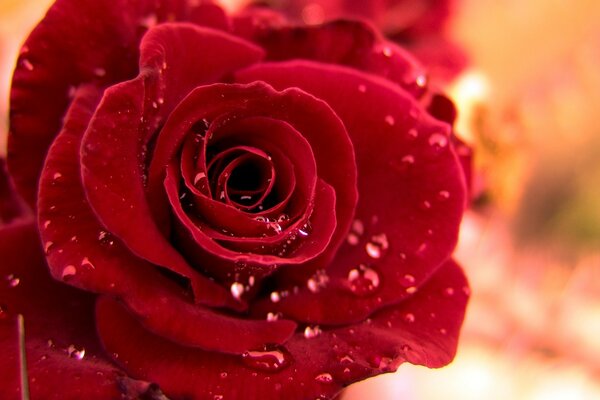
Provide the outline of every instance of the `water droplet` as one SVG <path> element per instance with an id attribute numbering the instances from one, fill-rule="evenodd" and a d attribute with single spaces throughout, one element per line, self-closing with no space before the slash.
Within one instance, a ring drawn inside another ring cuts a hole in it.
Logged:
<path id="1" fill-rule="evenodd" d="M 244 285 L 238 282 L 235 282 L 231 284 L 230 290 L 232 295 L 235 299 L 240 300 L 245 290 Z"/>
<path id="2" fill-rule="evenodd" d="M 47 229 L 51 223 L 51 220 L 46 220 L 43 225 L 44 229 Z"/>
<path id="3" fill-rule="evenodd" d="M 364 225 L 362 221 L 357 219 L 353 221 L 352 226 L 352 231 L 358 235 L 362 235 L 364 232 Z"/>
<path id="4" fill-rule="evenodd" d="M 347 239 L 348 244 L 355 246 L 359 244 L 360 240 L 358 235 L 352 232 L 350 232 L 347 236 L 346 241 Z"/>
<path id="5" fill-rule="evenodd" d="M 249 276 L 248 280 L 248 284 L 250 287 L 254 286 L 256 278 L 252 275 L 250 276 Z M 244 265 L 245 267 L 245 264 Z"/>
<path id="6" fill-rule="evenodd" d="M 438 191 L 437 199 L 440 201 L 444 201 L 448 199 L 449 199 L 450 195 L 449 191 L 443 190 L 439 192 Z"/>
<path id="7" fill-rule="evenodd" d="M 422 74 L 416 77 L 415 81 L 417 85 L 418 86 L 422 88 L 426 86 L 427 82 L 427 76 Z"/>
<path id="8" fill-rule="evenodd" d="M 220 377 L 224 379 L 225 378 L 227 378 L 228 374 L 227 372 L 221 372 L 220 375 Z"/>
<path id="9" fill-rule="evenodd" d="M 48 255 L 51 249 L 54 245 L 55 244 L 51 241 L 47 241 L 44 245 L 44 251 L 46 255 Z"/>
<path id="10" fill-rule="evenodd" d="M 279 293 L 280 292 L 275 291 L 270 294 L 270 300 L 274 303 L 276 303 L 280 301 L 281 297 Z"/>
<path id="11" fill-rule="evenodd" d="M 310 221 L 307 221 L 307 222 L 303 227 L 298 230 L 298 232 L 301 236 L 305 237 L 309 236 L 312 231 L 312 226 L 310 223 Z"/>
<path id="12" fill-rule="evenodd" d="M 359 92 L 364 93 L 368 90 L 367 89 L 366 85 L 362 84 L 361 83 L 358 87 Z"/>
<path id="13" fill-rule="evenodd" d="M 447 334 L 447 330 L 445 328 L 441 328 L 439 331 L 442 335 L 446 335 Z"/>
<path id="14" fill-rule="evenodd" d="M 391 115 L 387 115 L 385 118 L 385 122 L 390 126 L 394 126 L 395 124 L 395 120 L 393 116 Z"/>
<path id="15" fill-rule="evenodd" d="M 317 270 L 312 277 L 307 280 L 307 286 L 309 290 L 313 293 L 319 292 L 322 288 L 326 287 L 330 277 L 326 274 L 325 270 Z"/>
<path id="16" fill-rule="evenodd" d="M 327 373 L 323 373 L 316 376 L 315 379 L 317 382 L 329 384 L 333 382 L 333 378 L 331 374 Z"/>
<path id="17" fill-rule="evenodd" d="M 85 349 L 83 348 L 79 349 L 75 346 L 71 344 L 67 349 L 67 352 L 70 357 L 78 360 L 82 360 L 84 358 L 85 354 Z"/>
<path id="18" fill-rule="evenodd" d="M 354 363 L 354 359 L 349 355 L 346 355 L 340 359 L 340 362 L 343 363 Z"/>
<path id="19" fill-rule="evenodd" d="M 59 172 L 55 172 L 57 173 L 54 173 L 53 178 L 55 180 L 57 180 L 61 178 L 62 176 L 63 175 Z"/>
<path id="20" fill-rule="evenodd" d="M 93 71 L 94 75 L 96 75 L 98 77 L 104 77 L 106 74 L 106 70 L 102 68 L 95 68 Z"/>
<path id="21" fill-rule="evenodd" d="M 401 282 L 402 286 L 408 287 L 409 286 L 413 286 L 416 280 L 414 276 L 410 274 L 405 274 L 402 278 Z"/>
<path id="22" fill-rule="evenodd" d="M 157 101 L 159 105 L 165 104 L 164 103 L 164 99 L 163 97 L 159 97 L 158 99 L 157 97 Z"/>
<path id="23" fill-rule="evenodd" d="M 23 59 L 22 62 L 23 67 L 27 70 L 30 71 L 32 71 L 34 68 L 33 64 L 27 59 Z"/>
<path id="24" fill-rule="evenodd" d="M 369 294 L 379 287 L 380 281 L 379 274 L 373 269 L 361 263 L 358 268 L 353 269 L 349 271 L 347 279 L 349 283 L 352 292 L 360 296 Z"/>
<path id="25" fill-rule="evenodd" d="M 450 287 L 449 287 L 445 289 L 444 290 L 444 295 L 448 297 L 449 297 L 453 296 L 455 292 L 454 288 Z"/>
<path id="26" fill-rule="evenodd" d="M 144 17 L 139 20 L 139 25 L 143 27 L 148 29 L 156 25 L 157 23 L 157 15 L 153 13 L 150 14 Z"/>
<path id="27" fill-rule="evenodd" d="M 252 368 L 264 371 L 278 371 L 288 366 L 291 360 L 291 356 L 287 350 L 280 346 L 266 346 L 262 351 L 248 351 L 243 354 L 242 357 L 243 362 L 248 366 Z"/>
<path id="28" fill-rule="evenodd" d="M 471 290 L 468 286 L 464 286 L 462 287 L 462 291 L 466 296 L 470 296 L 471 292 Z"/>
<path id="29" fill-rule="evenodd" d="M 415 321 L 415 317 L 414 314 L 410 313 L 406 313 L 408 314 L 405 314 L 404 319 L 406 322 L 411 323 Z"/>
<path id="30" fill-rule="evenodd" d="M 424 210 L 429 210 L 431 207 L 431 203 L 427 200 L 425 200 L 421 202 L 420 207 Z"/>
<path id="31" fill-rule="evenodd" d="M 278 313 L 269 312 L 267 315 L 266 319 L 270 322 L 280 320 L 278 319 L 282 316 L 280 315 L 282 314 Z"/>
<path id="32" fill-rule="evenodd" d="M 370 241 L 365 245 L 365 249 L 368 255 L 372 258 L 378 259 L 382 256 L 382 252 L 388 249 L 389 245 L 388 239 L 385 233 L 377 235 L 372 236 Z"/>
<path id="33" fill-rule="evenodd" d="M 410 165 L 414 164 L 415 160 L 414 156 L 412 155 L 406 155 L 400 160 L 406 165 Z"/>
<path id="34" fill-rule="evenodd" d="M 307 326 L 304 331 L 304 337 L 308 339 L 311 339 L 316 337 L 320 335 L 322 332 L 319 326 L 313 326 L 315 327 Z"/>
<path id="35" fill-rule="evenodd" d="M 13 288 L 16 287 L 20 284 L 20 278 L 16 277 L 14 274 L 10 274 L 6 276 L 6 279 L 8 282 L 9 287 Z"/>
<path id="36" fill-rule="evenodd" d="M 95 267 L 88 257 L 83 257 L 82 262 L 81 260 L 80 266 L 84 268 L 95 269 Z"/>
<path id="37" fill-rule="evenodd" d="M 77 271 L 76 270 L 75 266 L 71 265 L 68 265 L 63 269 L 62 274 L 61 276 L 63 280 L 66 280 L 70 278 L 75 275 Z"/>
<path id="38" fill-rule="evenodd" d="M 418 289 L 416 288 L 418 287 L 412 286 L 405 289 L 405 290 L 407 294 L 412 294 L 416 293 Z"/>
<path id="39" fill-rule="evenodd" d="M 213 398 L 213 400 L 223 400 L 224 398 L 224 396 L 222 395 L 214 395 Z"/>
<path id="40" fill-rule="evenodd" d="M 155 101 L 152 102 L 152 107 L 155 109 L 159 108 L 158 107 L 158 103 Z"/>
<path id="41" fill-rule="evenodd" d="M 382 50 L 383 55 L 387 57 L 391 57 L 393 53 L 391 47 L 387 46 L 384 46 Z"/>
<path id="42" fill-rule="evenodd" d="M 439 133 L 435 133 L 430 136 L 428 141 L 430 145 L 435 147 L 439 149 L 446 147 L 448 143 L 448 139 L 446 135 Z"/>
<path id="43" fill-rule="evenodd" d="M 414 128 L 412 128 L 408 130 L 407 135 L 412 139 L 416 139 L 419 135 L 418 130 Z"/>

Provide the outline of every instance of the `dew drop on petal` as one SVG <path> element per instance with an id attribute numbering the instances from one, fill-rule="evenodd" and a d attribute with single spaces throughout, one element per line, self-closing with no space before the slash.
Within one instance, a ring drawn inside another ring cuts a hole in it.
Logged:
<path id="1" fill-rule="evenodd" d="M 408 130 L 407 135 L 410 137 L 408 138 L 416 139 L 419 135 L 417 129 L 416 129 L 413 128 Z"/>
<path id="2" fill-rule="evenodd" d="M 449 191 L 443 190 L 439 192 L 438 191 L 437 199 L 440 201 L 444 201 L 448 199 L 449 199 L 450 195 Z"/>
<path id="3" fill-rule="evenodd" d="M 68 352 L 69 357 L 74 358 L 78 360 L 82 360 L 84 358 L 85 354 L 85 349 L 83 348 L 79 349 L 75 346 L 71 344 L 67 349 L 67 354 Z"/>
<path id="4" fill-rule="evenodd" d="M 415 317 L 414 314 L 410 313 L 406 313 L 408 314 L 405 314 L 404 319 L 406 322 L 411 323 L 415 321 Z"/>
<path id="5" fill-rule="evenodd" d="M 386 57 L 391 57 L 393 53 L 392 54 L 392 49 L 388 46 L 384 46 L 382 50 L 383 55 Z"/>
<path id="6" fill-rule="evenodd" d="M 412 155 L 406 155 L 400 160 L 406 165 L 410 165 L 414 164 L 415 160 L 414 156 Z"/>
<path id="7" fill-rule="evenodd" d="M 391 115 L 387 115 L 385 118 L 385 122 L 390 126 L 394 126 L 395 124 L 395 120 L 393 116 Z"/>
<path id="8" fill-rule="evenodd" d="M 27 70 L 30 71 L 32 71 L 34 68 L 33 64 L 27 59 L 23 59 L 22 62 L 23 67 Z"/>
<path id="9" fill-rule="evenodd" d="M 366 85 L 362 84 L 361 83 L 358 87 L 359 92 L 364 93 L 368 90 L 367 89 Z"/>
<path id="10" fill-rule="evenodd" d="M 380 234 L 372 236 L 370 241 L 365 245 L 365 249 L 368 255 L 372 258 L 377 259 L 382 256 L 383 251 L 387 250 L 389 246 L 389 241 L 388 243 L 387 235 L 383 233 L 384 234 Z"/>
<path id="11" fill-rule="evenodd" d="M 47 241 L 44 245 L 44 251 L 47 256 L 49 254 L 51 249 L 54 245 L 55 244 L 51 241 Z"/>
<path id="12" fill-rule="evenodd" d="M 325 270 L 318 270 L 307 281 L 307 288 L 313 293 L 318 293 L 321 289 L 325 288 L 329 280 L 329 276 L 326 274 Z"/>
<path id="13" fill-rule="evenodd" d="M 74 276 L 76 273 L 77 272 L 75 266 L 71 265 L 68 265 L 63 269 L 62 274 L 61 276 L 63 280 L 66 280 Z"/>
<path id="14" fill-rule="evenodd" d="M 90 261 L 88 257 L 84 257 L 82 260 L 80 265 L 84 268 L 95 269 L 95 267 L 91 261 Z"/>
<path id="15" fill-rule="evenodd" d="M 412 286 L 405 288 L 405 292 L 408 294 L 413 294 L 417 292 L 417 287 L 413 286 Z"/>
<path id="16" fill-rule="evenodd" d="M 350 232 L 347 236 L 346 241 L 347 239 L 347 243 L 353 246 L 354 246 L 358 245 L 360 241 L 359 237 L 356 233 L 352 232 Z"/>
<path id="17" fill-rule="evenodd" d="M 327 373 L 323 373 L 316 376 L 315 379 L 317 382 L 329 384 L 333 382 L 333 378 L 331 374 Z"/>
<path id="18" fill-rule="evenodd" d="M 251 368 L 263 371 L 278 371 L 288 366 L 291 360 L 291 356 L 287 350 L 280 346 L 266 346 L 263 350 L 255 351 L 248 351 L 243 354 L 242 357 L 244 364 Z"/>
<path id="19" fill-rule="evenodd" d="M 282 316 L 280 315 L 282 314 L 278 313 L 269 312 L 267 315 L 266 319 L 270 322 L 280 320 L 278 319 Z"/>
<path id="20" fill-rule="evenodd" d="M 8 286 L 12 288 L 17 287 L 20 283 L 20 278 L 16 277 L 14 274 L 10 274 L 6 276 L 6 280 L 8 281 Z"/>
<path id="21" fill-rule="evenodd" d="M 455 292 L 454 288 L 450 287 L 449 287 L 445 289 L 444 290 L 444 295 L 448 297 L 449 297 L 453 296 Z"/>
<path id="22" fill-rule="evenodd" d="M 270 294 L 270 300 L 274 303 L 276 303 L 280 301 L 281 299 L 281 295 L 276 291 L 275 291 Z"/>
<path id="23" fill-rule="evenodd" d="M 307 326 L 306 327 L 304 331 L 304 337 L 308 339 L 311 339 L 316 337 L 320 335 L 322 331 L 321 330 L 319 326 L 313 326 L 315 327 Z"/>
<path id="24" fill-rule="evenodd" d="M 414 285 L 415 281 L 416 280 L 414 276 L 410 274 L 405 274 L 402 278 L 401 282 L 402 286 L 409 287 Z"/>
<path id="25" fill-rule="evenodd" d="M 426 86 L 427 82 L 427 76 L 422 74 L 416 77 L 415 81 L 417 85 L 417 86 L 421 87 L 421 88 Z"/>
<path id="26" fill-rule="evenodd" d="M 439 133 L 435 133 L 430 136 L 428 141 L 430 145 L 436 148 L 440 149 L 446 147 L 448 143 L 448 139 L 446 135 Z"/>
<path id="27" fill-rule="evenodd" d="M 441 328 L 439 331 L 442 335 L 446 335 L 447 334 L 447 330 L 445 328 Z"/>
<path id="28" fill-rule="evenodd" d="M 373 269 L 363 264 L 362 264 L 357 268 L 350 270 L 347 278 L 350 289 L 353 293 L 360 296 L 370 294 L 378 288 L 380 284 L 380 278 L 378 273 Z"/>
<path id="29" fill-rule="evenodd" d="M 245 290 L 244 285 L 238 282 L 235 282 L 231 284 L 230 290 L 233 297 L 238 300 L 241 299 L 242 296 Z"/>

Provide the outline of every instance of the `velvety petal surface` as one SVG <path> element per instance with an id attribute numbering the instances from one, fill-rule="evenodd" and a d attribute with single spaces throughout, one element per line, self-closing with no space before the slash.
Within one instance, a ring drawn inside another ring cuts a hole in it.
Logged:
<path id="1" fill-rule="evenodd" d="M 416 97 L 420 97 L 426 91 L 427 81 L 426 71 L 412 55 L 394 43 L 384 39 L 366 22 L 347 20 L 338 20 L 312 26 L 292 26 L 280 23 L 275 19 L 263 20 L 260 14 L 250 13 L 234 20 L 234 31 L 261 45 L 265 49 L 267 60 L 280 61 L 298 59 L 312 60 L 326 63 L 342 65 L 383 77 L 405 89 Z M 255 20 L 253 24 L 248 23 L 248 19 Z M 247 29 L 248 24 L 253 26 L 252 30 Z"/>
<path id="2" fill-rule="evenodd" d="M 295 324 L 289 321 L 268 322 L 237 319 L 193 303 L 198 303 L 218 307 L 240 308 L 243 304 L 236 302 L 228 291 L 194 271 L 193 282 L 198 290 L 194 299 L 189 297 L 186 290 L 173 283 L 154 266 L 132 255 L 119 239 L 107 232 L 88 205 L 82 187 L 78 159 L 81 136 L 99 95 L 94 87 L 81 87 L 69 112 L 65 128 L 57 138 L 50 150 L 40 184 L 40 199 L 38 204 L 39 226 L 50 269 L 55 278 L 94 292 L 108 293 L 123 300 L 132 311 L 139 315 L 148 329 L 188 345 L 220 350 L 226 352 L 243 352 L 247 347 L 268 342 L 281 343 L 294 332 Z M 197 326 L 214 326 L 235 336 L 235 340 L 227 335 L 216 336 L 203 330 L 198 330 Z"/>
<path id="3" fill-rule="evenodd" d="M 97 306 L 98 327 L 104 345 L 109 353 L 118 355 L 115 360 L 134 376 L 159 383 L 167 395 L 175 397 L 206 399 L 220 398 L 269 399 L 286 399 L 332 398 L 346 385 L 380 373 L 393 371 L 404 361 L 435 367 L 447 364 L 453 357 L 469 291 L 462 270 L 453 262 L 447 262 L 411 299 L 398 305 L 381 310 L 363 323 L 345 328 L 325 329 L 310 338 L 301 333 L 297 334 L 282 347 L 271 347 L 264 349 L 251 349 L 243 356 L 230 356 L 187 348 L 155 336 L 148 332 L 117 303 L 107 298 L 101 299 Z"/>
<path id="4" fill-rule="evenodd" d="M 334 324 L 363 320 L 374 310 L 409 296 L 449 257 L 456 243 L 460 221 L 465 204 L 465 183 L 461 167 L 450 139 L 450 126 L 434 119 L 426 113 L 410 94 L 385 80 L 347 68 L 304 61 L 292 61 L 257 65 L 237 74 L 241 82 L 264 80 L 276 88 L 297 87 L 326 101 L 343 120 L 354 145 L 356 156 L 360 197 L 355 216 L 356 220 L 346 242 L 327 269 L 328 281 L 324 290 L 312 290 L 309 282 L 290 282 L 287 270 L 281 270 L 277 287 L 290 290 L 299 285 L 299 290 L 275 303 L 267 299 L 256 308 L 262 312 L 280 311 L 296 319 L 313 323 Z"/>
<path id="5" fill-rule="evenodd" d="M 121 0 L 107 1 L 85 0 L 58 0 L 52 6 L 45 17 L 32 32 L 22 48 L 13 78 L 11 93 L 9 149 L 8 154 L 9 169 L 19 191 L 32 207 L 36 201 L 37 183 L 46 153 L 53 139 L 60 131 L 64 114 L 69 106 L 74 88 L 82 84 L 92 83 L 105 86 L 134 77 L 138 70 L 139 43 L 144 33 L 152 26 L 168 20 L 186 20 L 225 30 L 229 24 L 219 7 L 203 2 L 192 2 L 184 0 Z M 216 17 L 208 19 L 208 15 Z"/>
<path id="6" fill-rule="evenodd" d="M 0 229 L 0 278 L 0 346 L 2 353 L 0 364 L 0 385 L 3 399 L 14 400 L 21 399 L 19 353 L 20 355 L 17 315 L 22 314 L 24 318 L 25 347 L 31 399 L 101 399 L 118 398 L 122 393 L 117 382 L 123 373 L 106 358 L 97 339 L 94 318 L 94 296 L 54 281 L 47 271 L 35 224 L 18 222 Z"/>

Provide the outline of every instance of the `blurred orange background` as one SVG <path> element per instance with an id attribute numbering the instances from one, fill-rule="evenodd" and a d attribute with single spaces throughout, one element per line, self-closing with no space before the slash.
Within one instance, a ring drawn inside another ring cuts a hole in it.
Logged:
<path id="1" fill-rule="evenodd" d="M 463 222 L 458 255 L 470 279 L 473 292 L 455 362 L 439 371 L 404 364 L 396 374 L 389 374 L 354 385 L 347 390 L 343 400 L 478 399 L 600 399 L 600 2 L 596 0 L 457 0 L 457 9 L 449 24 L 449 35 L 465 49 L 471 60 L 470 67 L 447 88 L 459 107 L 458 132 L 475 147 L 477 201 Z M 51 2 L 47 0 L 0 0 L 0 144 L 5 140 L 7 128 L 6 116 L 10 78 L 20 44 Z M 229 9 L 239 6 L 240 1 L 222 0 Z"/>

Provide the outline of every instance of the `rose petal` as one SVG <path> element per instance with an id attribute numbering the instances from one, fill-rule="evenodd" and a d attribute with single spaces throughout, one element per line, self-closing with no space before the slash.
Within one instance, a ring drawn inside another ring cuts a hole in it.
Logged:
<path id="1" fill-rule="evenodd" d="M 404 360 L 432 367 L 439 367 L 448 363 L 455 353 L 459 330 L 464 314 L 468 290 L 462 270 L 453 262 L 449 262 L 441 268 L 427 284 L 409 301 L 380 311 L 369 320 L 359 325 L 324 331 L 312 338 L 307 338 L 301 333 L 297 334 L 281 348 L 269 348 L 271 356 L 263 354 L 262 361 L 270 361 L 271 371 L 266 371 L 257 367 L 259 353 L 250 353 L 244 358 L 187 348 L 150 334 L 116 302 L 105 298 L 97 303 L 97 318 L 100 335 L 108 353 L 118 353 L 117 361 L 132 375 L 159 383 L 167 395 L 175 397 L 193 397 L 221 396 L 225 398 L 264 399 L 286 399 L 331 398 L 346 385 L 380 373 L 394 371 Z M 448 296 L 448 287 L 457 291 Z M 276 369 L 278 359 L 283 364 Z"/>
<path id="2" fill-rule="evenodd" d="M 0 229 L 0 275 L 3 279 L 0 283 L 0 346 L 2 353 L 0 364 L 0 383 L 3 398 L 20 399 L 19 350 L 17 314 L 24 315 L 25 350 L 27 355 L 27 371 L 32 399 L 49 399 L 116 398 L 121 395 L 117 380 L 122 373 L 104 356 L 97 338 L 93 315 L 94 296 L 58 283 L 51 279 L 46 270 L 43 253 L 40 248 L 38 234 L 33 223 L 17 223 Z"/>
<path id="3" fill-rule="evenodd" d="M 280 63 L 259 64 L 237 74 L 237 79 L 243 82 L 265 80 L 277 88 L 298 87 L 326 101 L 344 121 L 355 148 L 360 198 L 355 216 L 363 228 L 337 253 L 336 258 L 327 269 L 329 280 L 328 287 L 314 294 L 304 282 L 290 282 L 288 274 L 277 275 L 284 288 L 289 285 L 302 285 L 302 289 L 273 305 L 267 299 L 256 308 L 265 313 L 273 309 L 299 320 L 317 323 L 336 324 L 362 320 L 374 310 L 408 296 L 449 257 L 456 243 L 460 221 L 465 204 L 465 185 L 461 168 L 449 137 L 450 127 L 430 117 L 409 94 L 385 80 L 347 68 L 304 61 L 292 61 Z M 352 280 L 362 278 L 366 271 L 374 283 L 366 293 L 356 293 Z"/>
<path id="4" fill-rule="evenodd" d="M 137 72 L 140 39 L 149 27 L 167 20 L 190 20 L 196 23 L 222 28 L 230 24 L 223 17 L 207 20 L 206 15 L 218 17 L 215 5 L 181 0 L 116 0 L 112 1 L 80 0 L 57 0 L 30 35 L 21 51 L 13 79 L 11 95 L 10 127 L 8 159 L 9 169 L 18 189 L 32 208 L 36 201 L 37 183 L 46 153 L 53 139 L 61 130 L 62 118 L 68 107 L 73 89 L 81 84 L 92 83 L 106 85 L 132 78 Z"/>
<path id="5" fill-rule="evenodd" d="M 263 321 L 241 321 L 200 306 L 194 306 L 188 299 L 184 291 L 164 276 L 153 266 L 133 256 L 117 238 L 111 236 L 99 222 L 87 203 L 81 184 L 78 159 L 80 137 L 99 94 L 94 88 L 81 87 L 78 91 L 63 131 L 57 138 L 50 150 L 40 184 L 39 219 L 41 234 L 51 271 L 56 278 L 85 289 L 114 295 L 124 300 L 128 307 L 140 316 L 148 328 L 155 332 L 190 345 L 221 350 L 225 352 L 241 352 L 248 346 L 270 341 L 278 343 L 285 341 L 294 330 L 295 324 L 288 321 L 273 325 Z M 196 301 L 203 304 L 236 308 L 240 306 L 224 288 L 194 271 L 193 281 L 198 289 Z M 209 325 L 235 332 L 238 336 L 235 341 L 226 341 L 224 337 L 215 336 L 196 327 Z"/>
<path id="6" fill-rule="evenodd" d="M 253 25 L 255 29 L 247 33 L 247 18 L 253 18 L 253 13 L 238 19 L 234 19 L 234 31 L 258 43 L 265 49 L 267 59 L 281 61 L 285 60 L 302 59 L 342 65 L 374 74 L 387 79 L 418 97 L 425 93 L 426 85 L 426 71 L 412 55 L 394 43 L 384 39 L 366 22 L 343 20 L 332 21 L 321 25 L 309 26 L 292 26 L 277 23 L 269 24 L 261 20 Z"/>

